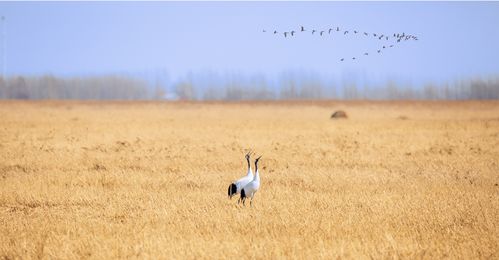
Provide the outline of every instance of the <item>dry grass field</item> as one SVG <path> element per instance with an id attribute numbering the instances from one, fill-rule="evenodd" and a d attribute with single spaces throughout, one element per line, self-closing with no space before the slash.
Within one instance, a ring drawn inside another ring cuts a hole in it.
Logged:
<path id="1" fill-rule="evenodd" d="M 29 102 L 2 101 L 0 108 L 0 258 L 98 258 L 213 258 L 295 258 L 299 259 L 334 258 L 433 258 L 499 259 L 499 102 L 309 102 L 253 103 Z M 261 186 L 252 206 L 243 207 L 227 197 L 228 184 L 246 173 L 244 154 L 249 147 L 261 156 Z M 350 118 L 333 120 L 328 117 L 337 109 L 344 109 Z"/>

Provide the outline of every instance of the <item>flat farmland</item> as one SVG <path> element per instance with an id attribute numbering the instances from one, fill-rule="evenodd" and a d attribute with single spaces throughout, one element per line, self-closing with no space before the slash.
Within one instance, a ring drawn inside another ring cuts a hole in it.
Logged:
<path id="1" fill-rule="evenodd" d="M 499 101 L 419 102 L 364 102 L 356 101 L 204 103 L 160 102 L 0 101 L 0 258 L 151 258 L 257 258 L 362 258 L 472 258 L 499 259 Z M 227 188 L 231 182 L 245 175 L 247 168 L 244 156 L 249 149 L 262 156 L 260 163 L 261 186 L 250 208 L 227 198 Z M 348 119 L 329 119 L 332 112 L 342 109 L 348 114 Z"/>

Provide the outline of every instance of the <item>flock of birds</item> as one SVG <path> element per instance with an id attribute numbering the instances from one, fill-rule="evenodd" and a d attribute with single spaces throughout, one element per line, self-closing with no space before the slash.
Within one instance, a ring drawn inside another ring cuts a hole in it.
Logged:
<path id="1" fill-rule="evenodd" d="M 229 185 L 228 191 L 228 195 L 229 199 L 238 194 L 240 194 L 240 198 L 238 200 L 238 205 L 241 201 L 245 205 L 246 198 L 250 198 L 250 206 L 252 206 L 252 202 L 254 197 L 260 186 L 260 180 L 258 168 L 258 161 L 260 160 L 261 156 L 255 159 L 255 174 L 253 174 L 250 163 L 250 157 L 251 151 L 249 151 L 245 157 L 247 161 L 248 166 L 248 170 L 246 175 L 238 180 L 233 182 Z"/>
<path id="2" fill-rule="evenodd" d="M 286 38 L 290 37 L 294 37 L 298 33 L 306 33 L 310 31 L 312 35 L 317 35 L 321 37 L 333 34 L 339 34 L 345 36 L 352 33 L 358 35 L 363 35 L 364 37 L 368 37 L 372 36 L 376 39 L 382 41 L 388 41 L 393 40 L 393 43 L 399 43 L 403 41 L 407 41 L 411 40 L 418 41 L 418 37 L 410 34 L 402 33 L 393 33 L 393 35 L 375 33 L 361 32 L 357 30 L 343 30 L 339 27 L 333 28 L 329 28 L 325 30 L 318 30 L 314 29 L 310 30 L 305 29 L 304 26 L 300 26 L 300 28 L 296 30 L 286 31 L 282 32 L 282 35 Z M 376 51 L 380 55 L 384 49 L 392 48 L 396 45 L 393 44 L 385 44 Z M 281 35 L 281 32 L 275 30 L 271 32 L 275 35 Z M 364 52 L 363 56 L 368 56 L 370 52 Z M 352 60 L 356 60 L 358 57 L 352 57 Z M 344 61 L 346 59 L 341 57 L 340 61 Z M 267 32 L 264 28 L 263 33 Z"/>

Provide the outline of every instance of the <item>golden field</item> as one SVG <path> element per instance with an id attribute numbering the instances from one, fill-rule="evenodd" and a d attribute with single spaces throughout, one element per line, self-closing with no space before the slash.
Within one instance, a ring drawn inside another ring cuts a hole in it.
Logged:
<path id="1" fill-rule="evenodd" d="M 238 103 L 82 102 L 23 102 L 1 101 L 0 109 L 0 259 L 31 258 L 92 258 L 99 259 L 122 258 L 212 258 L 295 258 L 299 259 L 334 258 L 404 258 L 499 259 L 499 102 L 253 102 Z M 246 174 L 245 152 L 250 148 L 263 157 L 260 162 L 261 186 L 251 206 L 243 207 L 227 197 L 227 185 Z M 330 120 L 330 114 L 338 109 L 346 110 L 350 118 L 342 120 Z"/>

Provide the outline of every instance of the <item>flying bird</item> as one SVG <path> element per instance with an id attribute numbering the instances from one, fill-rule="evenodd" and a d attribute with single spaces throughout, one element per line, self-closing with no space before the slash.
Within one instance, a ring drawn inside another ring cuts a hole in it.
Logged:
<path id="1" fill-rule="evenodd" d="M 330 28 L 328 31 L 328 34 L 330 34 L 333 29 Z"/>
<path id="2" fill-rule="evenodd" d="M 379 53 L 382 51 L 380 50 L 376 51 Z"/>
<path id="3" fill-rule="evenodd" d="M 368 36 L 368 33 L 366 32 L 363 33 L 365 34 L 363 35 Z"/>
<path id="4" fill-rule="evenodd" d="M 286 38 L 288 33 L 288 32 L 285 32 L 283 33 Z"/>
<path id="5" fill-rule="evenodd" d="M 355 60 L 357 58 L 353 57 L 352 60 Z"/>
<path id="6" fill-rule="evenodd" d="M 266 31 L 264 28 L 263 32 L 265 33 Z"/>
<path id="7" fill-rule="evenodd" d="M 292 37 L 294 35 L 295 31 L 292 31 L 290 33 Z"/>
<path id="8" fill-rule="evenodd" d="M 275 34 L 279 33 L 275 30 L 274 33 Z"/>
<path id="9" fill-rule="evenodd" d="M 350 31 L 345 31 L 344 34 L 345 35 Z"/>
<path id="10" fill-rule="evenodd" d="M 387 47 L 383 46 L 381 47 L 384 49 Z"/>
<path id="11" fill-rule="evenodd" d="M 340 60 L 340 61 L 344 61 L 344 58 L 343 58 L 341 59 Z"/>
<path id="12" fill-rule="evenodd" d="M 337 26 L 336 31 L 340 31 L 339 26 L 338 28 Z"/>
<path id="13" fill-rule="evenodd" d="M 304 26 L 301 26 L 301 32 L 305 31 Z"/>
<path id="14" fill-rule="evenodd" d="M 325 31 L 321 31 L 320 34 L 320 36 L 322 36 L 324 32 Z"/>
<path id="15" fill-rule="evenodd" d="M 241 200 L 244 206 L 245 204 L 245 200 L 250 197 L 250 205 L 251 207 L 254 196 L 258 190 L 260 186 L 260 178 L 258 168 L 258 162 L 261 157 L 260 155 L 255 161 L 255 176 L 254 176 L 252 181 L 247 184 L 242 188 L 240 198 L 238 201 L 238 204 Z"/>
<path id="16" fill-rule="evenodd" d="M 395 45 L 390 45 L 389 47 L 391 48 Z"/>
<path id="17" fill-rule="evenodd" d="M 359 32 L 355 30 L 354 29 L 354 33 L 357 34 Z"/>
<path id="18" fill-rule="evenodd" d="M 248 165 L 248 169 L 247 174 L 245 177 L 241 178 L 238 180 L 231 183 L 228 189 L 228 195 L 230 199 L 235 195 L 240 193 L 243 187 L 251 181 L 252 181 L 254 177 L 251 169 L 250 162 L 250 155 L 251 151 L 249 151 L 246 155 L 245 157 L 247 161 Z"/>
<path id="19" fill-rule="evenodd" d="M 369 54 L 367 52 L 363 54 L 367 56 Z"/>
<path id="20" fill-rule="evenodd" d="M 317 30 L 312 30 L 312 34 L 314 34 L 316 31 Z"/>

